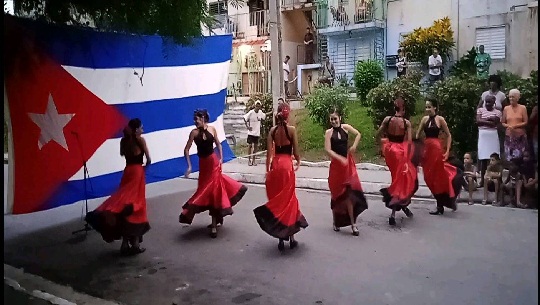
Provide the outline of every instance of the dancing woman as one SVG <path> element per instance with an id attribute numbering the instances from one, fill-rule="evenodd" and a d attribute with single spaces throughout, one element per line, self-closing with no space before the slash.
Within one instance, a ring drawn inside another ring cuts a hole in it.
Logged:
<path id="1" fill-rule="evenodd" d="M 262 230 L 274 237 L 279 239 L 278 248 L 281 252 L 284 248 L 284 240 L 290 240 L 290 249 L 294 248 L 299 244 L 293 237 L 302 228 L 306 228 L 308 224 L 305 218 L 301 213 L 295 191 L 295 172 L 299 167 L 301 162 L 298 152 L 298 140 L 295 127 L 287 125 L 287 121 L 289 114 L 289 106 L 285 104 L 279 104 L 276 116 L 276 125 L 270 129 L 267 139 L 267 147 L 271 148 L 267 155 L 266 164 L 266 190 L 268 199 L 267 203 L 254 209 L 255 217 Z M 291 156 L 293 154 L 297 163 L 294 169 Z"/>
<path id="2" fill-rule="evenodd" d="M 352 154 L 355 152 L 361 137 L 360 132 L 348 124 L 342 124 L 340 114 L 336 108 L 330 115 L 330 121 L 332 128 L 325 131 L 325 149 L 328 155 L 331 159 L 328 182 L 331 195 L 331 207 L 333 215 L 333 228 L 336 232 L 340 230 L 340 227 L 351 226 L 352 234 L 358 237 L 359 233 L 356 223 L 358 215 L 368 208 L 358 175 L 354 158 Z M 348 148 L 348 140 L 349 134 L 353 134 L 355 138 L 354 142 L 350 148 Z"/>
<path id="3" fill-rule="evenodd" d="M 397 99 L 394 103 L 395 115 L 385 117 L 377 132 L 377 138 L 384 134 L 385 138 L 381 139 L 382 151 L 384 157 L 387 165 L 391 173 L 392 181 L 390 186 L 380 190 L 383 196 L 382 200 L 385 202 L 386 207 L 392 210 L 389 220 L 389 225 L 396 225 L 395 212 L 401 210 L 405 213 L 407 217 L 412 217 L 413 213 L 409 210 L 408 206 L 411 202 L 412 197 L 418 188 L 417 169 L 415 164 L 411 161 L 413 156 L 414 148 L 412 144 L 412 129 L 410 121 L 404 118 L 405 112 L 405 102 L 401 99 Z"/>
<path id="4" fill-rule="evenodd" d="M 203 212 L 208 210 L 213 222 L 208 226 L 210 229 L 210 235 L 213 239 L 217 237 L 217 226 L 223 224 L 223 216 L 232 215 L 233 211 L 232 207 L 241 200 L 248 188 L 240 183 L 223 174 L 221 168 L 223 160 L 222 146 L 217 136 L 217 132 L 215 128 L 208 125 L 209 117 L 208 112 L 204 109 L 194 111 L 194 120 L 196 128 L 191 131 L 184 152 L 188 166 L 184 177 L 189 177 L 192 167 L 189 151 L 194 141 L 197 147 L 197 155 L 199 159 L 199 169 L 198 186 L 194 195 L 183 205 L 183 209 L 179 217 L 179 223 L 191 224 L 195 214 Z M 214 143 L 219 153 L 219 158 L 214 152 Z"/>
<path id="5" fill-rule="evenodd" d="M 120 250 L 121 255 L 132 255 L 144 252 L 146 248 L 141 248 L 142 237 L 150 228 L 147 216 L 147 208 L 145 194 L 145 174 L 143 166 L 143 157 L 146 156 L 146 166 L 150 165 L 151 161 L 145 140 L 141 135 L 143 131 L 143 127 L 140 119 L 135 118 L 129 121 L 128 125 L 124 130 L 124 135 L 120 142 L 120 155 L 125 157 L 126 165 L 121 180 L 119 188 L 114 194 L 93 211 L 87 214 L 86 220 L 94 229 L 100 233 L 107 243 L 122 239 Z"/>
<path id="6" fill-rule="evenodd" d="M 433 215 L 443 215 L 445 206 L 453 210 L 457 210 L 456 199 L 460 191 L 462 182 L 462 173 L 459 169 L 447 162 L 451 145 L 452 138 L 445 119 L 441 116 L 437 116 L 437 109 L 438 105 L 436 100 L 428 98 L 425 104 L 426 115 L 422 118 L 415 137 L 419 138 L 422 130 L 425 134 L 424 147 L 422 151 L 422 159 L 421 163 L 423 168 L 424 180 L 437 201 L 437 209 L 429 213 Z M 446 150 L 444 152 L 439 137 L 441 129 L 447 136 Z"/>

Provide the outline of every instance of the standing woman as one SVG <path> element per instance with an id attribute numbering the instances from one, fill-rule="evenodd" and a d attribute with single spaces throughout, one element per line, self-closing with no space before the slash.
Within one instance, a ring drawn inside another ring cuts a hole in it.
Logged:
<path id="1" fill-rule="evenodd" d="M 510 105 L 504 108 L 503 110 L 501 122 L 506 131 L 504 143 L 504 154 L 507 161 L 516 161 L 521 162 L 524 152 L 528 150 L 528 143 L 526 131 L 526 127 L 528 123 L 528 114 L 525 105 L 519 104 L 520 97 L 521 95 L 519 90 L 515 89 L 511 89 L 509 92 Z"/>
<path id="2" fill-rule="evenodd" d="M 217 136 L 217 132 L 215 128 L 208 125 L 209 117 L 207 110 L 203 109 L 195 110 L 194 117 L 196 128 L 191 131 L 184 152 L 188 166 L 184 176 L 187 178 L 191 172 L 192 168 L 189 151 L 193 142 L 195 142 L 199 159 L 199 170 L 198 187 L 194 195 L 183 205 L 179 220 L 180 223 L 191 224 L 195 214 L 203 212 L 208 210 L 213 222 L 209 225 L 210 231 L 210 235 L 213 239 L 217 237 L 217 226 L 223 224 L 223 216 L 232 215 L 233 211 L 232 207 L 241 200 L 248 188 L 240 183 L 223 174 L 221 168 L 223 160 L 222 146 Z M 214 143 L 219 153 L 219 158 L 214 152 Z"/>
<path id="3" fill-rule="evenodd" d="M 143 166 L 143 157 L 146 156 L 146 166 L 150 165 L 151 161 L 145 140 L 141 135 L 143 131 L 143 127 L 140 119 L 136 118 L 129 121 L 128 125 L 124 130 L 124 135 L 120 142 L 120 155 L 125 157 L 126 165 L 121 180 L 119 189 L 97 208 L 93 211 L 88 213 L 85 220 L 97 231 L 101 234 L 104 240 L 109 243 L 122 238 L 122 243 L 120 249 L 121 255 L 132 255 L 144 252 L 145 248 L 140 248 L 140 243 L 144 234 L 149 231 L 150 227 L 147 216 L 147 209 L 145 193 L 145 174 Z"/>
<path id="4" fill-rule="evenodd" d="M 424 145 L 422 157 L 422 164 L 425 182 L 437 201 L 437 209 L 429 213 L 435 215 L 444 214 L 444 206 L 457 211 L 456 198 L 460 191 L 462 180 L 462 174 L 459 169 L 447 162 L 451 145 L 452 138 L 446 122 L 444 118 L 436 114 L 438 105 L 436 100 L 428 98 L 425 104 L 426 115 L 422 118 L 415 137 L 420 138 L 420 132 L 423 131 L 425 135 Z M 444 152 L 439 137 L 441 129 L 447 136 L 446 150 Z"/>
<path id="5" fill-rule="evenodd" d="M 299 243 L 293 237 L 301 228 L 305 228 L 309 225 L 299 208 L 299 203 L 295 191 L 295 172 L 301 164 L 298 147 L 298 140 L 296 130 L 294 126 L 288 126 L 287 121 L 290 110 L 288 105 L 284 104 L 279 104 L 276 116 L 276 125 L 270 129 L 267 139 L 267 146 L 270 150 L 267 155 L 266 164 L 266 190 L 268 199 L 267 203 L 254 209 L 255 217 L 262 230 L 274 237 L 279 239 L 278 248 L 281 252 L 284 248 L 284 241 L 289 240 L 291 249 L 295 248 Z M 296 168 L 293 168 L 292 158 L 292 154 L 297 161 Z"/>
<path id="6" fill-rule="evenodd" d="M 405 102 L 401 99 L 397 99 L 394 103 L 395 115 L 385 117 L 377 132 L 377 138 L 384 133 L 385 138 L 381 139 L 382 148 L 382 152 L 388 167 L 391 173 L 392 181 L 390 186 L 380 190 L 383 196 L 382 200 L 385 202 L 386 207 L 392 210 L 389 220 L 389 225 L 396 225 L 395 212 L 403 210 L 407 217 L 412 217 L 413 213 L 408 208 L 412 197 L 418 188 L 417 169 L 411 160 L 415 149 L 412 145 L 412 129 L 410 121 L 404 118 L 405 112 Z"/>
<path id="7" fill-rule="evenodd" d="M 352 154 L 355 152 L 361 137 L 360 132 L 350 125 L 341 123 L 341 116 L 336 108 L 330 114 L 330 121 L 332 128 L 325 131 L 325 149 L 328 155 L 331 159 L 328 182 L 331 195 L 331 207 L 333 215 L 333 228 L 335 232 L 339 231 L 341 227 L 351 226 L 352 234 L 358 237 L 359 233 L 356 223 L 357 216 L 368 208 L 358 175 L 354 158 Z M 350 148 L 348 148 L 348 141 L 349 133 L 353 134 L 355 138 L 354 142 Z"/>

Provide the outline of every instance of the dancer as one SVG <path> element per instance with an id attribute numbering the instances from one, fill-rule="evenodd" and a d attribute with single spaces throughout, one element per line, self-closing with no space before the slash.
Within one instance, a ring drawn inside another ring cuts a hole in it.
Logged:
<path id="1" fill-rule="evenodd" d="M 417 170 L 416 165 L 411 161 L 414 152 L 414 148 L 412 144 L 412 129 L 410 121 L 404 118 L 405 112 L 405 103 L 403 99 L 399 98 L 394 103 L 395 115 L 385 117 L 377 132 L 377 138 L 384 133 L 385 138 L 381 139 L 382 152 L 388 167 L 391 173 L 392 181 L 390 186 L 380 190 L 383 196 L 382 200 L 385 202 L 386 207 L 392 210 L 389 220 L 389 224 L 393 226 L 396 225 L 395 212 L 402 210 L 407 217 L 413 217 L 413 213 L 409 210 L 408 206 L 411 202 L 412 197 L 418 188 Z"/>
<path id="2" fill-rule="evenodd" d="M 462 173 L 459 169 L 447 162 L 451 145 L 452 138 L 446 122 L 444 118 L 436 114 L 438 105 L 435 99 L 428 98 L 426 102 L 426 115 L 422 118 L 415 137 L 420 138 L 420 132 L 424 131 L 425 136 L 423 153 L 421 162 L 423 167 L 424 179 L 428 187 L 434 196 L 437 202 L 437 210 L 430 212 L 433 215 L 443 215 L 445 206 L 457 211 L 456 198 L 460 191 L 462 183 Z M 438 137 L 441 130 L 447 135 L 446 149 L 444 152 L 440 141 Z"/>
<path id="3" fill-rule="evenodd" d="M 109 243 L 122 238 L 122 243 L 120 249 L 121 255 L 132 255 L 144 252 L 147 249 L 139 247 L 142 240 L 142 236 L 149 231 L 150 227 L 147 216 L 147 208 L 145 194 L 145 174 L 143 166 L 143 157 L 146 156 L 146 166 L 150 165 L 151 161 L 145 140 L 141 135 L 143 131 L 143 127 L 140 119 L 136 118 L 129 121 L 128 125 L 124 130 L 124 135 L 120 142 L 120 155 L 125 157 L 126 165 L 121 180 L 119 189 L 110 197 L 97 208 L 93 211 L 88 213 L 85 219 L 94 229 L 100 233 L 105 241 Z"/>
<path id="4" fill-rule="evenodd" d="M 298 140 L 295 127 L 287 125 L 287 120 L 290 112 L 289 107 L 285 104 L 280 104 L 276 116 L 276 126 L 272 127 L 267 138 L 267 147 L 272 148 L 267 155 L 266 164 L 266 190 L 268 199 L 267 203 L 254 209 L 255 217 L 262 230 L 274 237 L 279 239 L 278 248 L 281 252 L 284 248 L 284 240 L 290 240 L 290 249 L 294 248 L 299 244 L 293 236 L 302 228 L 306 228 L 308 224 L 305 218 L 301 213 L 295 191 L 295 172 L 299 167 L 301 162 L 298 149 Z M 294 169 L 291 156 L 293 155 L 297 163 Z"/>
<path id="5" fill-rule="evenodd" d="M 359 233 L 356 223 L 357 216 L 368 208 L 358 175 L 355 162 L 353 155 L 361 138 L 360 132 L 348 124 L 342 124 L 341 120 L 341 116 L 336 108 L 330 114 L 330 121 L 332 128 L 325 131 L 325 149 L 328 155 L 331 159 L 328 182 L 331 195 L 331 207 L 333 215 L 333 228 L 335 232 L 340 231 L 340 227 L 351 226 L 352 234 L 358 237 Z M 348 150 L 348 139 L 349 133 L 353 134 L 355 138 L 354 142 Z"/>
<path id="6" fill-rule="evenodd" d="M 208 125 L 209 115 L 205 109 L 195 110 L 194 117 L 196 128 L 191 131 L 189 138 L 184 150 L 184 155 L 186 159 L 188 167 L 185 173 L 185 178 L 189 177 L 192 169 L 192 164 L 190 158 L 189 151 L 193 142 L 195 142 L 199 159 L 199 171 L 198 186 L 194 195 L 183 205 L 183 209 L 179 217 L 179 223 L 191 224 L 195 214 L 208 210 L 212 219 L 212 223 L 208 227 L 212 238 L 217 238 L 217 226 L 223 224 L 223 216 L 232 215 L 233 211 L 232 207 L 241 200 L 248 188 L 240 183 L 223 174 L 221 167 L 223 160 L 222 146 L 217 136 L 217 132 L 215 128 Z M 214 143 L 219 153 L 219 158 L 214 152 Z"/>

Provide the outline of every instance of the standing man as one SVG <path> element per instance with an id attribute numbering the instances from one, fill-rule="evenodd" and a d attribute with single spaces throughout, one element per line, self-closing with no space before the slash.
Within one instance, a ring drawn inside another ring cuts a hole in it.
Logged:
<path id="1" fill-rule="evenodd" d="M 478 79 L 482 79 L 487 80 L 489 76 L 489 68 L 491 64 L 491 58 L 489 54 L 484 52 L 484 45 L 480 45 L 479 48 L 479 52 L 476 56 L 474 62 L 476 69 Z"/>
<path id="2" fill-rule="evenodd" d="M 314 36 L 311 32 L 311 31 L 310 27 L 306 27 L 307 32 L 304 37 L 305 51 L 305 63 L 308 64 L 312 64 L 314 63 L 313 59 L 314 47 Z"/>
<path id="3" fill-rule="evenodd" d="M 244 117 L 245 124 L 248 130 L 248 134 L 247 141 L 249 147 L 248 154 L 248 165 L 250 166 L 255 165 L 255 153 L 257 152 L 261 129 L 261 121 L 266 120 L 266 114 L 261 110 L 262 104 L 260 100 L 256 100 L 254 104 L 255 107 L 245 114 Z"/>
<path id="4" fill-rule="evenodd" d="M 335 76 L 335 70 L 333 65 L 330 61 L 329 57 L 325 55 L 325 62 L 322 68 L 322 75 L 319 79 L 319 83 L 326 84 L 330 87 L 332 87 Z"/>
<path id="5" fill-rule="evenodd" d="M 283 68 L 284 84 L 285 98 L 288 98 L 289 96 L 289 91 L 288 84 L 289 80 L 290 68 L 288 63 L 290 59 L 290 56 L 287 55 L 283 63 Z"/>
<path id="6" fill-rule="evenodd" d="M 429 71 L 429 79 L 430 85 L 432 85 L 437 81 L 438 81 L 442 79 L 442 74 L 441 76 L 443 64 L 442 59 L 438 52 L 438 49 L 435 47 L 432 54 L 428 59 Z"/>

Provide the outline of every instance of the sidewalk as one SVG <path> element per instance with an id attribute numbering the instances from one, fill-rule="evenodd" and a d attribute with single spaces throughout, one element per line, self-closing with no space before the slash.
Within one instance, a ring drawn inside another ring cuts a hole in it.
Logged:
<path id="1" fill-rule="evenodd" d="M 241 157 L 223 164 L 223 172 L 232 178 L 244 183 L 261 184 L 265 184 L 265 168 L 264 159 L 258 159 L 258 164 L 255 166 L 248 166 L 246 158 Z M 315 163 L 305 161 L 296 173 L 297 183 L 297 188 L 321 190 L 329 190 L 327 181 L 329 161 Z M 386 166 L 384 166 L 368 163 L 358 163 L 357 166 L 359 177 L 361 181 L 364 193 L 372 195 L 380 195 L 379 189 L 390 186 L 391 180 L 391 176 Z M 433 199 L 431 192 L 425 183 L 421 168 L 419 171 L 419 188 L 415 194 L 416 198 Z M 481 203 L 483 196 L 483 189 L 478 189 L 473 194 L 473 199 L 475 203 Z M 468 197 L 467 191 L 462 190 L 461 197 L 457 202 L 466 202 Z M 196 180 L 198 173 L 194 173 L 189 177 Z M 490 194 L 491 199 L 494 194 Z"/>

